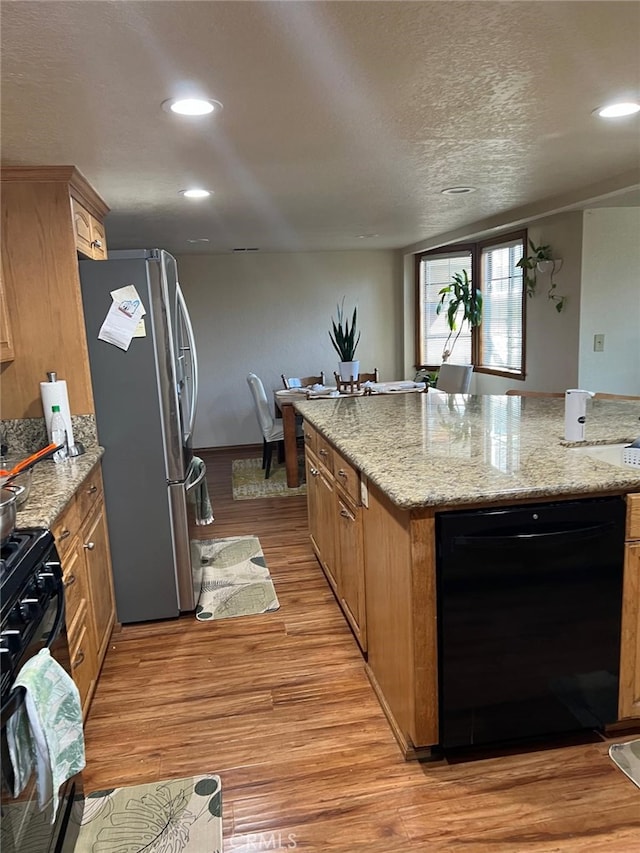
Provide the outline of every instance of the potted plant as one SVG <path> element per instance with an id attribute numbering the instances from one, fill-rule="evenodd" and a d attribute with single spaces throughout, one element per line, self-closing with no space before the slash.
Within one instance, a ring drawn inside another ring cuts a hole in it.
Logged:
<path id="1" fill-rule="evenodd" d="M 360 339 L 360 332 L 356 338 L 357 307 L 354 307 L 351 323 L 344 317 L 344 296 L 341 304 L 337 306 L 337 322 L 332 318 L 333 332 L 329 332 L 330 339 L 336 351 L 340 357 L 339 370 L 341 379 L 345 381 L 358 378 L 359 372 L 359 362 L 353 358 Z"/>
<path id="2" fill-rule="evenodd" d="M 567 298 L 559 295 L 554 292 L 557 286 L 553 279 L 553 275 L 562 263 L 560 259 L 554 259 L 552 253 L 550 245 L 537 246 L 529 239 L 530 254 L 521 258 L 516 265 L 522 268 L 528 297 L 532 297 L 535 293 L 537 282 L 537 273 L 548 274 L 550 278 L 550 284 L 547 295 L 549 299 L 555 303 L 556 310 L 560 313 L 563 309 Z"/>
<path id="3" fill-rule="evenodd" d="M 440 300 L 435 312 L 439 315 L 446 306 L 448 327 L 450 331 L 444 345 L 442 357 L 443 363 L 447 361 L 451 354 L 466 322 L 472 328 L 480 325 L 482 318 L 482 295 L 479 289 L 474 289 L 465 268 L 461 273 L 455 273 L 450 284 L 439 290 Z M 462 317 L 458 316 L 462 309 Z M 453 340 L 450 346 L 452 336 Z"/>

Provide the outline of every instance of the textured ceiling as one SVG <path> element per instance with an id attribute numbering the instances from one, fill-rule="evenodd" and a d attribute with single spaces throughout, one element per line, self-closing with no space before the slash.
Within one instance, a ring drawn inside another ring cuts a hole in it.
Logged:
<path id="1" fill-rule="evenodd" d="M 604 123 L 591 110 L 614 97 L 640 94 L 640 2 L 496 2 L 444 0 L 437 2 L 268 2 L 128 2 L 37 2 L 4 0 L 0 6 L 2 49 L 2 159 L 5 164 L 75 164 L 111 206 L 106 229 L 111 247 L 160 245 L 178 253 L 256 247 L 263 251 L 393 248 L 434 244 L 445 239 L 603 197 L 622 203 L 620 191 L 640 185 L 640 116 Z M 215 116 L 184 119 L 161 110 L 162 100 L 196 91 L 223 102 L 224 109 Z M 192 202 L 178 193 L 193 184 L 215 191 L 208 200 Z M 457 185 L 474 185 L 476 193 L 459 197 L 441 196 L 440 189 Z"/>

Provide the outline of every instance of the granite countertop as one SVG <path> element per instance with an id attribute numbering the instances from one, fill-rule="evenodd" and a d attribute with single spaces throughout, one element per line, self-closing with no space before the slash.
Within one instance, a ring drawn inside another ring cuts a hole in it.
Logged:
<path id="1" fill-rule="evenodd" d="M 575 450 L 576 445 L 564 441 L 564 399 L 496 395 L 453 395 L 430 391 L 426 394 L 310 400 L 295 403 L 295 408 L 399 507 L 452 506 L 554 496 L 640 491 L 640 469 L 631 466 L 619 467 L 599 461 Z M 588 402 L 585 441 L 580 445 L 630 442 L 640 435 L 640 403 L 631 401 L 592 400 Z"/>
<path id="2" fill-rule="evenodd" d="M 71 458 L 59 464 L 47 459 L 34 465 L 30 494 L 25 504 L 17 509 L 16 528 L 29 527 L 39 527 L 50 528 L 58 516 L 62 512 L 74 493 L 86 478 L 105 452 L 100 446 L 90 446 L 82 456 Z"/>

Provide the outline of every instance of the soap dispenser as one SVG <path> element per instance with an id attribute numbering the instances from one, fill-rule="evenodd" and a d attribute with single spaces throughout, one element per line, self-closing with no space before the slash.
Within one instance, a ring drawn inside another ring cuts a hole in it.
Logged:
<path id="1" fill-rule="evenodd" d="M 569 389 L 565 391 L 565 440 L 570 441 L 583 441 L 585 437 L 586 407 L 587 399 L 594 396 L 594 393 L 586 390 L 578 389 Z"/>

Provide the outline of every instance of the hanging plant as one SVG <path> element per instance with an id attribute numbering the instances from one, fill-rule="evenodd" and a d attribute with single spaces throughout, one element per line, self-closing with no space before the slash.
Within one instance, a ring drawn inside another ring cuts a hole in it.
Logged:
<path id="1" fill-rule="evenodd" d="M 553 257 L 550 245 L 537 246 L 529 239 L 530 254 L 522 257 L 516 264 L 523 272 L 527 295 L 532 298 L 536 292 L 537 280 L 537 274 L 549 274 L 550 279 L 547 296 L 555 305 L 556 310 L 561 313 L 565 305 L 567 297 L 559 295 L 555 292 L 557 286 L 553 278 L 555 273 L 560 267 L 562 261 Z"/>
<path id="2" fill-rule="evenodd" d="M 450 330 L 443 349 L 442 359 L 445 363 L 452 353 L 466 321 L 470 328 L 480 325 L 482 318 L 482 295 L 479 289 L 474 289 L 465 268 L 461 273 L 455 273 L 450 284 L 439 290 L 440 300 L 436 308 L 436 313 L 440 315 L 446 304 L 448 326 Z M 462 307 L 462 317 L 458 328 L 458 312 Z M 449 344 L 455 332 L 456 334 L 449 349 Z"/>

